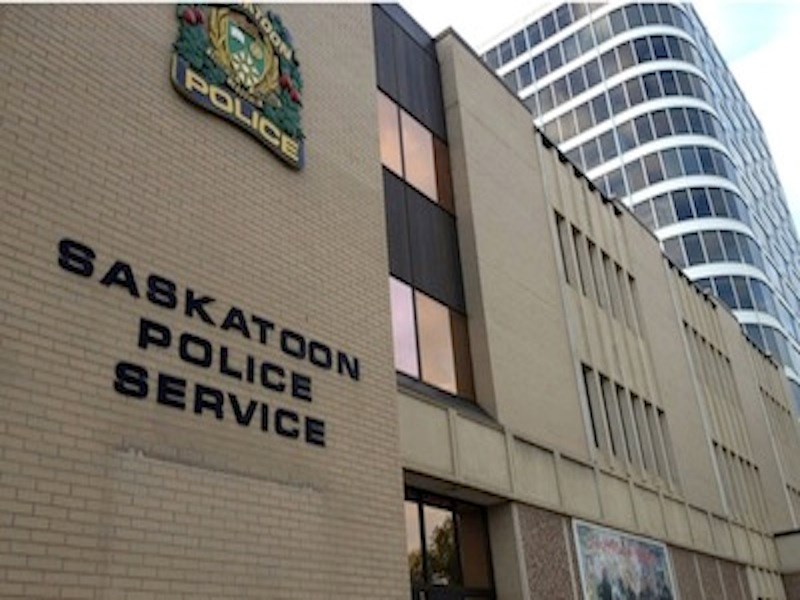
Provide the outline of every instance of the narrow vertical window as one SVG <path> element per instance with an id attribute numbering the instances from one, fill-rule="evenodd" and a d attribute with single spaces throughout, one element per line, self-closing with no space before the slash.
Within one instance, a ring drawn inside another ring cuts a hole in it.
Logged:
<path id="1" fill-rule="evenodd" d="M 403 172 L 400 139 L 399 112 L 397 105 L 379 91 L 378 96 L 378 110 L 379 132 L 380 151 L 382 164 L 402 177 Z"/>
<path id="2" fill-rule="evenodd" d="M 453 342 L 457 390 L 458 395 L 470 399 L 474 399 L 475 395 L 473 379 L 473 375 L 467 320 L 464 316 L 450 309 L 451 327 Z"/>
<path id="3" fill-rule="evenodd" d="M 622 436 L 624 439 L 624 446 L 627 459 L 629 463 L 633 464 L 633 457 L 635 453 L 632 447 L 633 440 L 630 425 L 629 417 L 627 413 L 627 396 L 624 388 L 620 385 L 616 385 L 616 404 L 615 408 L 618 413 L 621 427 Z"/>
<path id="4" fill-rule="evenodd" d="M 577 261 L 576 261 L 581 291 L 586 297 L 590 296 L 590 292 L 589 271 L 584 252 L 583 236 L 580 233 L 575 227 L 572 227 L 572 237 L 576 255 Z"/>
<path id="5" fill-rule="evenodd" d="M 603 399 L 603 410 L 605 417 L 604 421 L 606 429 L 609 433 L 609 437 L 611 453 L 615 456 L 619 456 L 620 448 L 619 439 L 619 435 L 614 422 L 613 407 L 614 398 L 612 393 L 610 380 L 601 374 L 600 379 L 601 391 Z"/>
<path id="6" fill-rule="evenodd" d="M 415 290 L 422 380 L 453 394 L 457 393 L 456 375 L 449 310 L 446 306 Z"/>
<path id="7" fill-rule="evenodd" d="M 419 190 L 429 198 L 436 202 L 438 198 L 433 138 L 429 131 L 404 111 L 401 111 L 401 122 L 403 157 L 406 181 Z"/>
<path id="8" fill-rule="evenodd" d="M 567 283 L 571 285 L 575 282 L 575 278 L 573 256 L 570 244 L 569 235 L 566 222 L 563 217 L 557 213 L 555 214 L 556 222 L 556 227 L 564 272 L 564 276 Z"/>
<path id="9" fill-rule="evenodd" d="M 597 397 L 596 383 L 592 369 L 586 365 L 582 365 L 583 381 L 586 398 L 588 414 L 589 418 L 594 446 L 600 448 L 596 414 L 599 414 L 596 409 L 598 404 Z"/>
<path id="10" fill-rule="evenodd" d="M 395 369 L 414 378 L 419 378 L 419 372 L 413 300 L 413 295 L 411 287 L 391 276 L 390 281 L 390 293 L 394 349 Z"/>

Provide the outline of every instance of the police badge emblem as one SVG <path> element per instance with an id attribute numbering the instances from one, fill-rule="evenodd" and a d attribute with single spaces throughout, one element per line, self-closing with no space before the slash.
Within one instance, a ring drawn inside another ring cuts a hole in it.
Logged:
<path id="1" fill-rule="evenodd" d="M 302 89 L 303 84 L 291 36 L 278 16 L 270 11 L 263 13 L 253 5 L 178 5 L 176 12 L 179 24 L 178 38 L 174 45 L 171 75 L 173 85 L 186 99 L 236 124 L 249 132 L 292 167 L 298 169 L 303 166 L 304 135 L 301 127 Z"/>

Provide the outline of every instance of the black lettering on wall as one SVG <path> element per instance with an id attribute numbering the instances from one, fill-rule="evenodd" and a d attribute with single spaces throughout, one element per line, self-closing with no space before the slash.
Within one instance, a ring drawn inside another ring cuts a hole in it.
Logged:
<path id="1" fill-rule="evenodd" d="M 138 348 L 145 349 L 152 344 L 158 347 L 167 348 L 171 345 L 171 333 L 168 327 L 145 318 L 141 318 L 140 323 L 138 341 Z"/>
<path id="2" fill-rule="evenodd" d="M 201 414 L 204 409 L 210 409 L 214 412 L 217 419 L 220 420 L 223 418 L 223 401 L 224 399 L 222 391 L 205 385 L 197 384 L 195 390 L 194 413 Z"/>
<path id="3" fill-rule="evenodd" d="M 270 331 L 274 330 L 274 323 L 256 315 L 251 315 L 251 320 L 258 326 L 259 330 L 259 339 L 260 343 L 266 345 L 268 342 L 268 335 Z"/>
<path id="4" fill-rule="evenodd" d="M 194 292 L 191 288 L 187 288 L 186 292 L 185 315 L 191 318 L 194 317 L 195 313 L 206 323 L 214 326 L 215 324 L 213 320 L 206 311 L 205 306 L 216 301 L 214 298 L 207 296 L 202 296 L 196 297 Z"/>
<path id="5" fill-rule="evenodd" d="M 305 441 L 309 444 L 316 445 L 321 447 L 325 447 L 325 425 L 323 421 L 307 416 L 305 424 Z"/>
<path id="6" fill-rule="evenodd" d="M 185 392 L 187 380 L 181 378 L 172 376 L 165 373 L 159 373 L 158 382 L 157 402 L 169 406 L 183 410 L 185 409 Z"/>
<path id="7" fill-rule="evenodd" d="M 234 415 L 237 423 L 242 426 L 248 426 L 252 420 L 257 407 L 258 403 L 252 399 L 248 402 L 246 410 L 243 411 L 236 394 L 229 393 L 228 396 L 230 400 Z"/>
<path id="8" fill-rule="evenodd" d="M 282 330 L 280 338 L 281 348 L 283 352 L 293 357 L 301 359 L 305 358 L 306 352 L 306 345 L 305 340 L 302 335 L 290 330 Z"/>
<path id="9" fill-rule="evenodd" d="M 115 369 L 116 378 L 114 382 L 114 389 L 119 393 L 125 396 L 138 399 L 146 398 L 148 391 L 148 374 L 146 369 L 138 365 L 126 362 L 118 362 Z"/>
<path id="10" fill-rule="evenodd" d="M 293 372 L 291 380 L 292 386 L 292 396 L 301 400 L 312 402 L 311 391 L 311 379 L 307 376 L 303 375 L 299 373 Z"/>
<path id="11" fill-rule="evenodd" d="M 211 365 L 212 361 L 213 352 L 211 344 L 208 340 L 186 333 L 180 335 L 179 344 L 179 355 L 182 360 L 188 363 L 207 368 Z M 193 348 L 197 350 L 190 350 Z"/>
<path id="12" fill-rule="evenodd" d="M 261 366 L 261 378 L 263 386 L 274 391 L 283 392 L 286 386 L 283 380 L 285 376 L 285 370 L 280 366 L 265 361 Z"/>
<path id="13" fill-rule="evenodd" d="M 332 353 L 329 347 L 317 341 L 310 341 L 309 346 L 309 359 L 312 364 L 326 370 L 330 370 L 333 362 L 332 357 Z"/>
<path id="14" fill-rule="evenodd" d="M 243 313 L 238 307 L 231 307 L 226 316 L 221 326 L 222 330 L 234 329 L 240 332 L 245 338 L 250 339 L 250 333 Z"/>
<path id="15" fill-rule="evenodd" d="M 220 351 L 220 373 L 227 376 L 240 380 L 242 379 L 242 371 L 234 368 L 230 366 L 229 348 L 225 346 L 221 346 Z M 251 378 L 249 382 L 253 382 Z M 252 361 L 252 357 L 249 357 Z"/>
<path id="16" fill-rule="evenodd" d="M 147 285 L 148 289 L 147 296 L 148 300 L 152 303 L 170 309 L 175 309 L 177 305 L 176 284 L 167 279 L 157 275 L 150 275 L 147 280 Z"/>
<path id="17" fill-rule="evenodd" d="M 129 264 L 122 261 L 116 261 L 109 269 L 101 280 L 101 284 L 110 287 L 114 285 L 125 288 L 131 296 L 136 298 L 140 297 L 134 274 Z"/>
<path id="18" fill-rule="evenodd" d="M 351 357 L 342 352 L 337 352 L 337 370 L 340 375 L 347 373 L 348 376 L 355 381 L 359 381 L 360 377 L 360 370 L 359 359 L 356 357 Z"/>
<path id="19" fill-rule="evenodd" d="M 284 409 L 277 409 L 275 412 L 275 425 L 276 433 L 282 436 L 294 439 L 299 438 L 299 430 L 297 426 L 299 418 L 296 412 Z M 294 424 L 290 426 L 286 425 L 286 420 Z"/>
<path id="20" fill-rule="evenodd" d="M 61 268 L 69 272 L 85 277 L 90 277 L 94 270 L 93 261 L 96 256 L 95 252 L 89 247 L 68 238 L 64 238 L 59 243 L 59 256 L 58 263 Z"/>

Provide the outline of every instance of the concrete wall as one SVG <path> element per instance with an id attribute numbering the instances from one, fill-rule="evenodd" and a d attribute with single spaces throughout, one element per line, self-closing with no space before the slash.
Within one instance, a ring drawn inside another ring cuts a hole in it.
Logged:
<path id="1" fill-rule="evenodd" d="M 0 85 L 2 92 L 0 263 L 0 390 L 0 593 L 1 597 L 162 598 L 408 598 L 408 575 L 404 558 L 401 468 L 398 459 L 397 412 L 391 348 L 384 213 L 379 158 L 370 6 L 284 6 L 278 11 L 293 35 L 305 83 L 303 123 L 307 137 L 306 170 L 294 173 L 242 130 L 188 103 L 171 88 L 168 66 L 178 27 L 173 6 L 12 6 L 0 8 Z M 325 420 L 326 446 L 321 448 L 251 427 L 238 427 L 226 402 L 224 419 L 157 404 L 153 388 L 143 401 L 124 397 L 113 388 L 116 362 L 129 361 L 186 379 L 189 394 L 196 382 Z M 190 331 L 237 355 L 250 353 L 312 377 L 311 404 L 182 362 L 174 349 L 137 349 L 139 317 L 157 320 L 177 332 Z M 234 305 L 359 357 L 359 382 L 287 356 L 276 348 L 219 328 L 224 308 Z M 154 272 L 216 299 L 210 310 L 218 327 L 154 305 L 144 298 L 146 275 Z M 66 236 L 84 242 L 97 252 L 95 275 L 85 279 L 58 267 L 58 242 Z M 105 287 L 98 280 L 117 258 L 130 263 L 143 292 L 138 300 L 119 286 Z"/>

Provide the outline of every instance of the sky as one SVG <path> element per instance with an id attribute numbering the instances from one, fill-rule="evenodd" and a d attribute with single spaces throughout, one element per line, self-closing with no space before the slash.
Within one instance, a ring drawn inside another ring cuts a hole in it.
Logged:
<path id="1" fill-rule="evenodd" d="M 739 0 L 698 0 L 694 5 L 765 130 L 768 144 L 792 214 L 796 230 L 800 231 L 800 160 L 795 150 L 800 139 L 800 112 L 797 108 L 800 91 L 796 62 L 800 54 L 800 0 L 767 1 Z M 540 7 L 553 1 L 541 0 L 493 0 L 489 3 L 424 0 L 400 0 L 400 4 L 433 35 L 450 26 L 478 51 L 502 32 L 523 21 Z"/>

